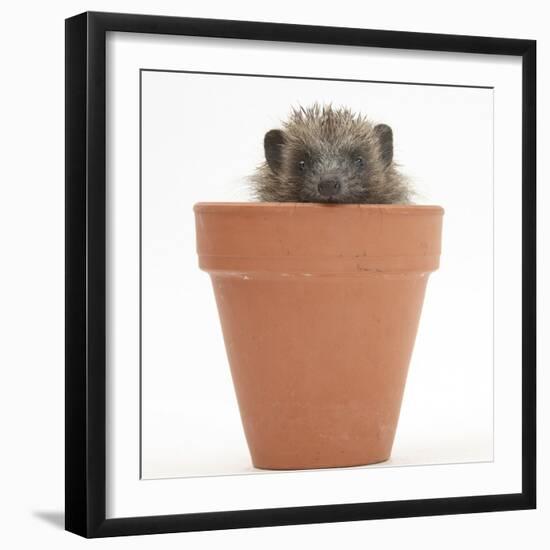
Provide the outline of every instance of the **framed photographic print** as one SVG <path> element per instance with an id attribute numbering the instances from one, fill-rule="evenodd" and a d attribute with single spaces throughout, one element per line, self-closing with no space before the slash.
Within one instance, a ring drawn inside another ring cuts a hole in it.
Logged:
<path id="1" fill-rule="evenodd" d="M 535 231 L 536 43 L 528 40 L 105 13 L 85 13 L 66 20 L 66 529 L 83 536 L 96 537 L 535 508 Z"/>

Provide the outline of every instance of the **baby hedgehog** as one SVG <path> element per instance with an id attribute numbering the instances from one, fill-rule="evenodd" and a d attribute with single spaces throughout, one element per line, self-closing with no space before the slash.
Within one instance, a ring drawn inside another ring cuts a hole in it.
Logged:
<path id="1" fill-rule="evenodd" d="M 391 128 L 384 124 L 374 125 L 363 116 L 344 108 L 314 105 L 308 108 L 301 107 L 294 109 L 282 129 L 273 129 L 267 132 L 264 139 L 265 161 L 250 179 L 256 198 L 261 201 L 284 202 L 362 203 L 380 204 L 409 203 L 411 194 L 406 179 L 398 171 L 393 160 L 393 134 Z"/>

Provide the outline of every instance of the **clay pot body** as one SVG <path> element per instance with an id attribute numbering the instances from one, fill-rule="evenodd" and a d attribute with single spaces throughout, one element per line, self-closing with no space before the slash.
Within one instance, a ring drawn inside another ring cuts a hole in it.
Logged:
<path id="1" fill-rule="evenodd" d="M 295 204 L 291 203 L 200 203 L 195 206 L 199 266 L 211 276 L 244 430 L 254 466 L 269 469 L 301 469 L 362 465 L 388 460 L 393 443 L 410 359 L 417 330 L 428 276 L 439 264 L 443 209 L 433 206 Z"/>

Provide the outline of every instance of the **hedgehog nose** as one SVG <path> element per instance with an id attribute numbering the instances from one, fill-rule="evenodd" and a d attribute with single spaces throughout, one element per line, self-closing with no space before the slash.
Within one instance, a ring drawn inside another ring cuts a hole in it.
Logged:
<path id="1" fill-rule="evenodd" d="M 318 190 L 321 195 L 327 197 L 337 195 L 339 192 L 341 187 L 340 183 L 336 180 L 323 180 L 318 185 Z"/>

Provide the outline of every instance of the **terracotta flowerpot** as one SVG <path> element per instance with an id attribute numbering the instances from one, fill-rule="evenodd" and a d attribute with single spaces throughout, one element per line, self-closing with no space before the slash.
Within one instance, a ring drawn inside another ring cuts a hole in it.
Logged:
<path id="1" fill-rule="evenodd" d="M 195 206 L 197 245 L 200 267 L 211 276 L 244 430 L 255 467 L 269 469 L 294 469 L 340 467 L 376 463 L 390 458 L 409 362 L 417 330 L 428 276 L 439 264 L 443 208 L 432 206 L 295 204 L 291 203 L 200 203 Z"/>

